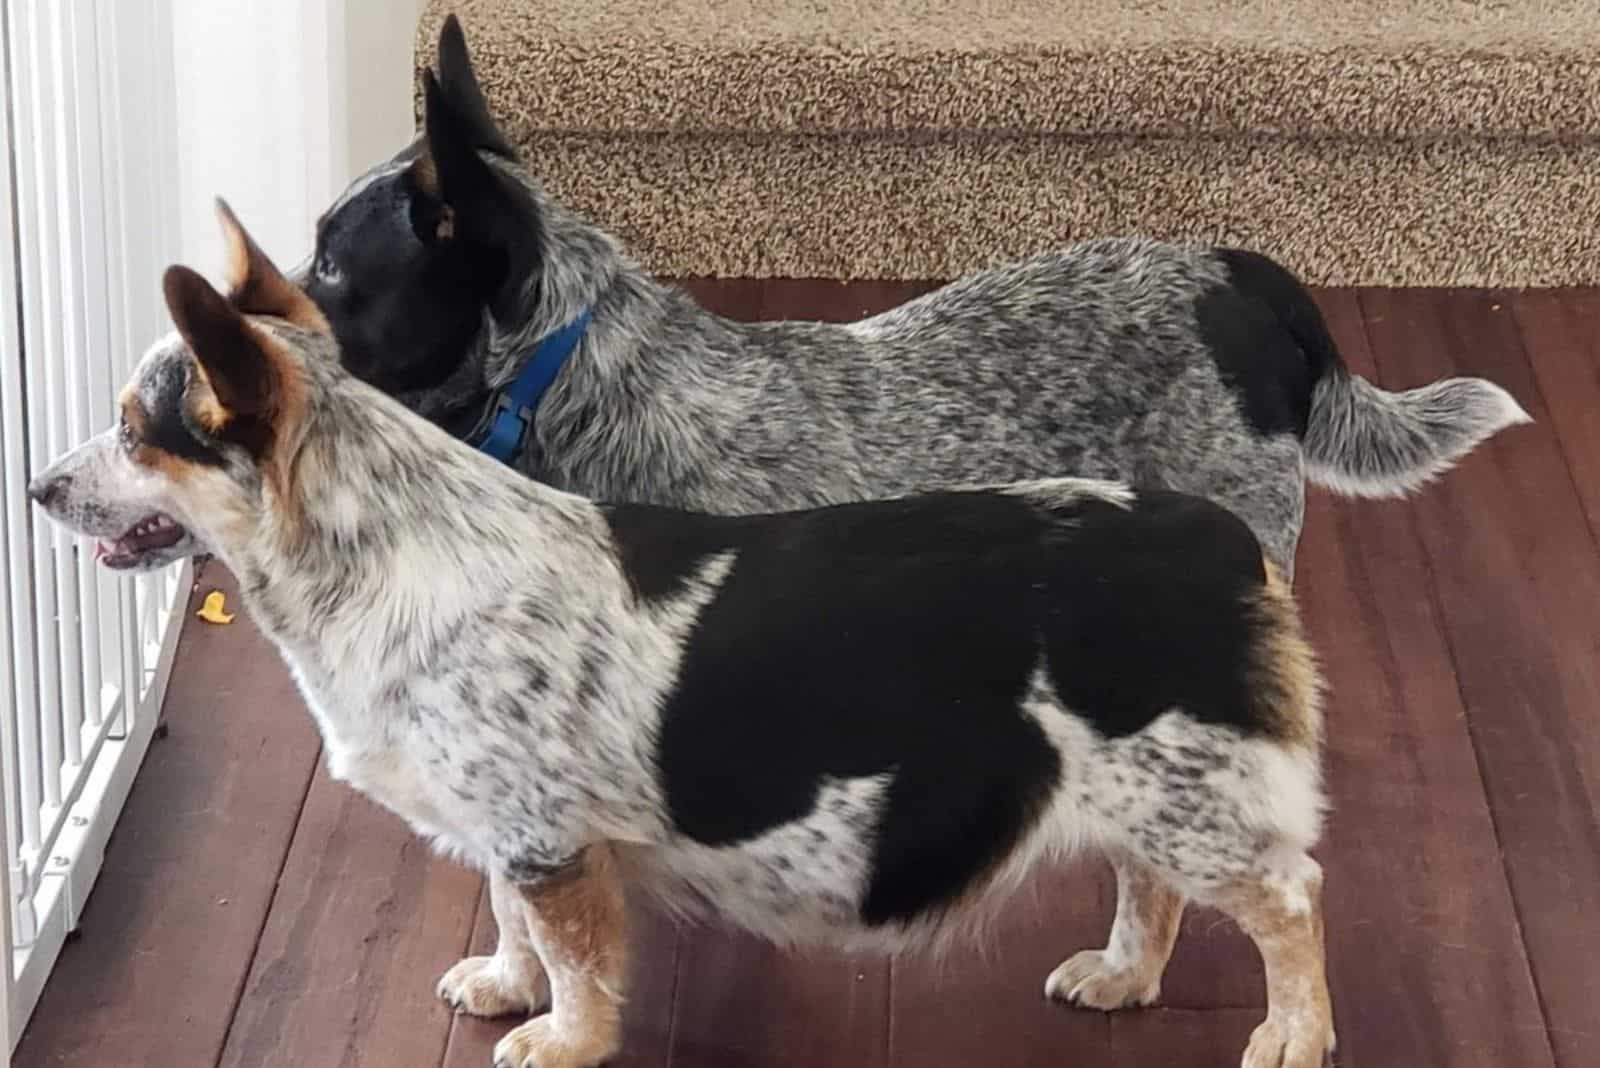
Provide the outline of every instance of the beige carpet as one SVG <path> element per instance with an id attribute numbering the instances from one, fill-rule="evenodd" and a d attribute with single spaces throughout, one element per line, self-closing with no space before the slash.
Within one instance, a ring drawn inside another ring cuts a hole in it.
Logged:
<path id="1" fill-rule="evenodd" d="M 832 0 L 433 0 L 419 28 L 419 61 L 428 62 L 444 11 L 460 14 L 493 109 L 550 191 L 624 237 L 650 268 L 673 275 L 939 278 L 1082 237 L 1127 232 L 1253 245 L 1321 283 L 1543 285 L 1600 279 L 1600 0 L 1343 0 L 1006 0 L 849 2 Z"/>

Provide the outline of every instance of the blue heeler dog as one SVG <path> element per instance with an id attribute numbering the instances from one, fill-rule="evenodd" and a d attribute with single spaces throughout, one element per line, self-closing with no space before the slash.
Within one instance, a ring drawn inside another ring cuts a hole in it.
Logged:
<path id="1" fill-rule="evenodd" d="M 1491 433 L 1528 417 L 1503 390 L 1477 379 L 1455 379 L 1393 394 L 1348 373 L 1315 305 L 1291 274 L 1257 254 L 1127 239 L 1095 241 L 978 273 L 864 322 L 739 324 L 708 313 L 681 292 L 655 283 L 627 259 L 612 238 L 547 198 L 490 116 L 454 18 L 440 34 L 437 75 L 425 75 L 425 132 L 409 149 L 356 182 L 323 217 L 303 283 L 333 326 L 349 370 L 460 437 L 481 442 L 512 395 L 501 455 L 540 481 L 591 497 L 736 515 L 884 497 L 925 489 L 1071 474 L 1179 490 L 1219 501 L 1246 520 L 1287 575 L 1302 522 L 1305 477 L 1346 494 L 1399 495 L 1439 473 Z"/>
<path id="2" fill-rule="evenodd" d="M 238 576 L 249 611 L 286 657 L 323 735 L 330 771 L 395 811 L 445 851 L 488 873 L 500 940 L 494 956 L 464 959 L 442 977 L 440 994 L 472 1014 L 550 1011 L 511 1030 L 495 1049 L 499 1066 L 561 1068 L 596 1065 L 618 1050 L 628 977 L 624 884 L 786 942 L 830 936 L 889 947 L 942 934 L 1003 907 L 1007 891 L 1037 862 L 1089 847 L 1111 856 L 1120 896 L 1108 946 L 1070 956 L 1045 980 L 1049 995 L 1103 1010 L 1155 999 L 1186 898 L 1225 910 L 1254 940 L 1265 960 L 1268 1008 L 1243 1057 L 1244 1068 L 1319 1068 L 1334 1039 L 1324 963 L 1320 869 L 1308 854 L 1321 828 L 1319 681 L 1286 585 L 1243 521 L 1203 498 L 1082 479 L 1057 479 L 739 518 L 633 504 L 603 505 L 521 477 L 342 370 L 330 324 L 224 212 L 230 295 L 182 267 L 167 271 L 165 296 L 178 333 L 151 348 L 122 394 L 117 424 L 52 464 L 28 491 L 56 520 L 97 539 L 107 566 L 152 567 L 185 553 L 214 550 Z"/>

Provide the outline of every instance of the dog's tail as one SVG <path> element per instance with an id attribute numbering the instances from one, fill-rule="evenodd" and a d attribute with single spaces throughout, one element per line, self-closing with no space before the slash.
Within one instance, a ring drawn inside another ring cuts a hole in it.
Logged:
<path id="1" fill-rule="evenodd" d="M 1310 396 L 1302 441 L 1309 480 L 1345 495 L 1372 497 L 1402 496 L 1450 468 L 1479 443 L 1508 426 L 1532 421 L 1519 404 L 1502 388 L 1481 378 L 1444 379 L 1418 388 L 1396 392 L 1387 391 L 1350 372 L 1339 353 L 1316 302 L 1292 273 L 1263 255 L 1229 250 L 1224 254 L 1235 284 L 1268 306 L 1281 327 L 1289 333 L 1308 361 Z"/>
<path id="2" fill-rule="evenodd" d="M 1341 363 L 1334 363 L 1314 387 L 1310 417 L 1303 442 L 1309 479 L 1341 494 L 1369 497 L 1401 496 L 1449 469 L 1476 445 L 1505 427 L 1532 421 L 1519 404 L 1502 388 L 1481 378 L 1449 378 L 1401 392 L 1389 392 L 1349 372 Z"/>

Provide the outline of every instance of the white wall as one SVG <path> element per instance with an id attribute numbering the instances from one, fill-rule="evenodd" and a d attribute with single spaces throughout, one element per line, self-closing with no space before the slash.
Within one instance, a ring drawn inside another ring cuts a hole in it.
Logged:
<path id="1" fill-rule="evenodd" d="M 351 177 L 405 144 L 412 135 L 412 50 L 414 31 L 424 0 L 174 0 L 174 29 L 180 220 L 184 260 L 215 278 L 223 255 L 212 204 L 216 195 L 225 197 L 270 256 L 286 269 L 300 262 L 310 250 L 315 219 Z"/>
<path id="2" fill-rule="evenodd" d="M 394 153 L 414 135 L 413 98 L 415 81 L 413 51 L 417 23 L 426 0 L 344 0 L 347 85 L 348 159 L 355 174 Z"/>

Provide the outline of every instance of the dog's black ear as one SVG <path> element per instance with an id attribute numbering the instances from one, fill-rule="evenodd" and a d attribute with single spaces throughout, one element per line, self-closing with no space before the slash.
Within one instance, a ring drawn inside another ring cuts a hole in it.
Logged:
<path id="1" fill-rule="evenodd" d="M 541 267 L 541 218 L 531 191 L 489 162 L 473 134 L 470 123 L 463 121 L 437 77 L 424 71 L 425 147 L 410 169 L 416 192 L 411 201 L 411 224 L 419 239 L 429 244 L 451 241 L 467 243 L 489 280 L 488 306 L 497 319 L 509 322 L 519 311 L 518 305 Z"/>
<path id="2" fill-rule="evenodd" d="M 515 149 L 501 132 L 492 117 L 472 64 L 463 31 L 456 15 L 452 13 L 446 19 L 441 29 L 438 47 L 437 79 L 454 112 L 462 139 L 476 148 L 493 152 L 511 159 L 517 158 Z"/>
<path id="3" fill-rule="evenodd" d="M 273 391 L 274 359 L 263 336 L 226 297 L 219 293 L 206 279 L 187 267 L 171 266 L 163 276 L 163 293 L 173 322 L 195 356 L 204 377 L 228 416 L 259 416 L 267 411 Z"/>

